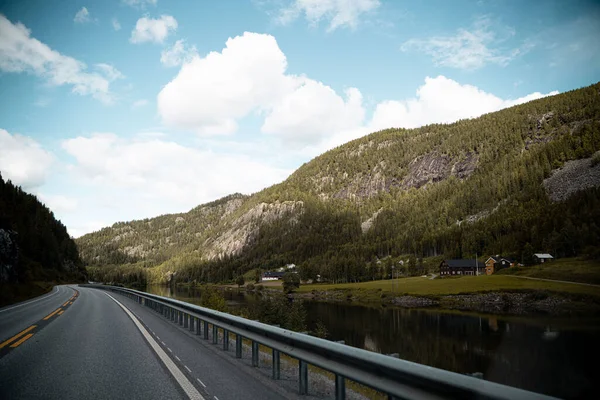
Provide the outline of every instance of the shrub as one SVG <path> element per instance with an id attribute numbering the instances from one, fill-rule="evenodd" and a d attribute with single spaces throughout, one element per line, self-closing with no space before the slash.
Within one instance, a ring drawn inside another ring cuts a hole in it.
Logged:
<path id="1" fill-rule="evenodd" d="M 283 289 L 285 293 L 290 293 L 292 292 L 300 286 L 300 278 L 298 274 L 292 272 L 288 272 L 284 274 L 283 279 Z"/>

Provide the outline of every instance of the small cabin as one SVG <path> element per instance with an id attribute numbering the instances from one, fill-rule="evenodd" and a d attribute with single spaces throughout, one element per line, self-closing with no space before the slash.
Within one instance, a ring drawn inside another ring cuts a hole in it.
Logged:
<path id="1" fill-rule="evenodd" d="M 547 253 L 535 253 L 534 256 L 535 261 L 538 263 L 550 262 L 554 257 Z"/>
<path id="2" fill-rule="evenodd" d="M 503 269 L 508 268 L 515 266 L 515 261 L 509 258 L 498 255 L 494 256 L 491 256 L 486 260 L 485 265 L 485 271 L 486 275 L 490 275 L 498 271 Z"/>

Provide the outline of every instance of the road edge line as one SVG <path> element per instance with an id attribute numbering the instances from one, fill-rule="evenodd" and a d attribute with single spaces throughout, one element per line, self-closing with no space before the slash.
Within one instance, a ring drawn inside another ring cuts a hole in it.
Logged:
<path id="1" fill-rule="evenodd" d="M 42 295 L 32 299 L 26 300 L 16 305 L 11 306 L 7 306 L 7 308 L 0 309 L 0 313 L 17 308 L 23 306 L 37 302 L 51 297 L 59 292 L 58 286 L 54 286 L 51 292 L 50 293 L 46 293 Z"/>
<path id="2" fill-rule="evenodd" d="M 204 398 L 191 382 L 187 378 L 183 372 L 179 369 L 173 361 L 157 343 L 146 329 L 130 310 L 108 293 L 104 292 L 105 294 L 120 306 L 131 319 L 154 351 L 186 394 L 191 400 L 205 400 Z"/>

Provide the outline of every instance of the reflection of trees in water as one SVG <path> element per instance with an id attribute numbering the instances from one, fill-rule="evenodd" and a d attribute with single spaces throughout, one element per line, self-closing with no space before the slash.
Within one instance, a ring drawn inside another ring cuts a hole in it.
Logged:
<path id="1" fill-rule="evenodd" d="M 600 349 L 595 332 L 570 331 L 564 332 L 550 340 L 544 340 L 544 328 L 523 323 L 508 322 L 497 316 L 482 317 L 402 309 L 380 309 L 348 305 L 306 302 L 310 329 L 316 320 L 321 320 L 326 326 L 332 340 L 345 340 L 346 344 L 387 354 L 398 353 L 400 358 L 461 373 L 483 372 L 485 379 L 561 397 L 578 397 L 592 390 L 593 374 L 594 369 L 586 366 L 586 355 L 599 353 Z"/>

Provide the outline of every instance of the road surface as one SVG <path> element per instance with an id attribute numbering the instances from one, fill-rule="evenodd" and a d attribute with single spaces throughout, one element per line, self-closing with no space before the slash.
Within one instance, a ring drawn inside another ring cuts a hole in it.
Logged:
<path id="1" fill-rule="evenodd" d="M 209 399 L 223 400 L 238 399 L 276 399 L 297 397 L 293 392 L 261 376 L 250 368 L 225 356 L 205 341 L 161 317 L 156 313 L 123 296 L 99 290 L 72 285 L 55 287 L 51 293 L 29 301 L 0 309 L 0 399 L 54 398 L 67 399 Z"/>

